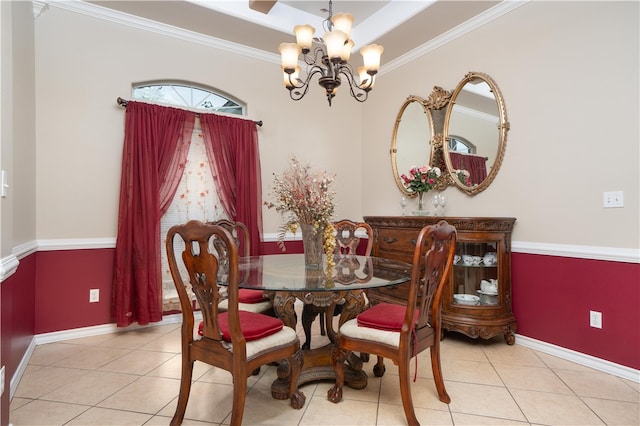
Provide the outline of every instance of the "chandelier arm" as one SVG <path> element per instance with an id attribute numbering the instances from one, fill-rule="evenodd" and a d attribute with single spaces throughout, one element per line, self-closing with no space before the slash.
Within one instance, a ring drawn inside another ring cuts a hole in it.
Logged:
<path id="1" fill-rule="evenodd" d="M 289 80 L 291 85 L 288 89 L 290 94 L 290 98 L 297 101 L 301 99 L 305 96 L 309 89 L 309 84 L 311 80 L 314 75 L 319 73 L 324 76 L 324 72 L 322 68 L 316 65 L 315 65 L 307 70 L 307 75 L 306 79 L 302 82 L 302 80 L 300 85 L 295 85 L 291 80 L 291 75 L 289 75 Z M 298 89 L 304 89 L 301 93 Z"/>
<path id="2" fill-rule="evenodd" d="M 339 73 L 345 76 L 347 81 L 348 81 L 350 93 L 353 98 L 359 102 L 363 102 L 367 100 L 370 89 L 370 85 L 368 85 L 364 88 L 360 86 L 356 83 L 355 78 L 350 67 L 344 66 L 340 66 Z"/>

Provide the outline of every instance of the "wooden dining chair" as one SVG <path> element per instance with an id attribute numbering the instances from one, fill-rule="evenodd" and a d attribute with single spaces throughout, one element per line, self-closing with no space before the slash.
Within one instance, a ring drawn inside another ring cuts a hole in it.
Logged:
<path id="1" fill-rule="evenodd" d="M 411 425 L 419 425 L 414 411 L 410 386 L 410 361 L 426 348 L 430 348 L 432 371 L 439 399 L 448 404 L 451 400 L 446 391 L 441 369 L 440 356 L 442 294 L 452 267 L 456 243 L 456 229 L 444 220 L 435 225 L 425 226 L 419 233 L 414 252 L 409 293 L 406 305 L 379 303 L 360 314 L 355 318 L 344 323 L 339 329 L 335 348 L 332 354 L 332 361 L 336 377 L 336 383 L 328 392 L 328 399 L 337 404 L 342 398 L 342 390 L 344 383 L 344 362 L 351 351 L 359 351 L 377 355 L 378 360 L 373 373 L 379 378 L 385 373 L 384 358 L 390 358 L 399 368 L 399 377 L 401 397 L 407 421 Z M 417 377 L 417 366 L 414 381 Z"/>
<path id="2" fill-rule="evenodd" d="M 239 291 L 239 309 L 259 313 L 275 316 L 275 313 L 272 301 L 264 295 L 263 290 L 241 288 Z M 220 225 L 229 231 L 234 238 L 239 250 L 240 255 L 247 258 L 251 255 L 249 234 L 247 226 L 241 222 L 222 219 L 210 223 L 216 225 Z M 220 309 L 224 310 L 228 310 L 228 299 L 224 298 L 219 305 Z"/>
<path id="3" fill-rule="evenodd" d="M 194 362 L 199 361 L 230 372 L 233 378 L 233 396 L 231 425 L 241 425 L 247 391 L 247 377 L 261 365 L 286 360 L 291 378 L 289 389 L 291 406 L 296 409 L 304 407 L 305 395 L 297 389 L 297 384 L 303 361 L 303 357 L 295 330 L 284 326 L 281 320 L 274 317 L 239 309 L 238 292 L 238 249 L 233 237 L 223 226 L 202 223 L 194 220 L 182 225 L 173 226 L 167 233 L 166 247 L 171 274 L 178 294 L 182 310 L 181 344 L 182 360 L 180 389 L 175 413 L 170 425 L 182 424 L 190 393 Z M 202 336 L 194 338 L 194 309 L 187 291 L 186 281 L 191 284 L 191 289 L 200 307 L 203 319 Z M 219 308 L 221 284 L 226 284 L 229 310 L 223 313 Z"/>
<path id="4" fill-rule="evenodd" d="M 349 220 L 341 220 L 333 223 L 335 231 L 336 245 L 335 254 L 344 254 L 355 255 L 361 240 L 362 239 L 355 234 L 363 232 L 367 235 L 367 243 L 363 253 L 366 257 L 370 255 L 373 247 L 373 231 L 370 225 L 364 222 L 356 222 Z M 326 335 L 326 321 L 332 321 L 332 315 L 326 316 L 328 307 L 318 307 L 311 304 L 304 304 L 302 312 L 302 323 L 305 336 L 305 341 L 303 345 L 303 349 L 310 349 L 311 341 L 311 328 L 314 320 L 319 314 L 320 332 L 321 335 Z M 341 310 L 337 308 L 332 313 L 338 314 Z"/>

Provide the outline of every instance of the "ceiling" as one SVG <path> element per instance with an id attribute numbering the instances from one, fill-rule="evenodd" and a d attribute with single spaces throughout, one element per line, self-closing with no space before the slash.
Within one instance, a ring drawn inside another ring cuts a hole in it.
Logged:
<path id="1" fill-rule="evenodd" d="M 251 9 L 248 0 L 232 0 L 216 1 L 206 0 L 172 1 L 137 0 L 133 1 L 89 1 L 91 3 L 136 16 L 264 51 L 277 54 L 280 42 L 294 42 L 293 25 L 309 23 L 316 28 L 316 37 L 324 33 L 322 22 L 327 17 L 328 1 L 278 0 L 267 14 Z M 354 52 L 366 44 L 375 43 L 384 46 L 382 65 L 398 58 L 452 30 L 483 15 L 490 15 L 493 7 L 499 5 L 503 1 L 403 0 L 377 1 L 336 1 L 332 5 L 333 13 L 346 12 L 354 14 L 354 25 L 351 36 L 356 44 Z M 257 7 L 263 6 L 267 9 L 271 2 L 263 2 Z"/>

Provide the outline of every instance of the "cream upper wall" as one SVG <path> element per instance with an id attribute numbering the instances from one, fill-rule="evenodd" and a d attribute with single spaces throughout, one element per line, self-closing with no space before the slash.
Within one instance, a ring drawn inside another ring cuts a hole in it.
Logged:
<path id="1" fill-rule="evenodd" d="M 368 102 L 363 105 L 363 139 L 368 147 L 363 152 L 363 213 L 373 215 L 400 214 L 401 195 L 392 178 L 389 150 L 395 116 L 408 95 L 428 96 L 436 84 L 452 91 L 468 71 L 484 72 L 493 78 L 504 96 L 511 129 L 508 133 L 506 155 L 496 179 L 488 189 L 471 198 L 452 187 L 445 191 L 448 198 L 447 214 L 453 216 L 511 216 L 517 218 L 513 239 L 519 241 L 625 248 L 639 248 L 639 116 L 639 2 L 539 2 L 534 0 L 490 23 L 404 66 L 382 75 Z M 624 190 L 624 208 L 603 209 L 603 191 Z"/>
<path id="2" fill-rule="evenodd" d="M 264 195 L 267 199 L 272 173 L 282 171 L 290 153 L 337 174 L 337 217 L 400 214 L 400 194 L 391 175 L 389 149 L 394 120 L 403 101 L 410 94 L 427 97 L 435 84 L 452 90 L 465 73 L 472 70 L 488 73 L 504 94 L 510 126 L 504 163 L 491 188 L 471 198 L 450 187 L 446 192 L 449 199 L 447 214 L 463 216 L 513 216 L 518 218 L 513 239 L 521 241 L 626 248 L 638 248 L 639 139 L 638 128 L 638 2 L 529 2 L 504 16 L 404 66 L 382 74 L 368 101 L 360 105 L 341 92 L 330 109 L 317 85 L 301 102 L 292 102 L 282 87 L 278 61 L 262 61 L 52 7 L 35 22 L 36 57 L 37 239 L 115 237 L 124 116 L 124 111 L 114 103 L 117 96 L 129 98 L 131 82 L 158 79 L 178 79 L 198 82 L 222 89 L 248 103 L 251 117 L 266 123 L 259 131 Z M 602 192 L 612 190 L 625 191 L 624 209 L 602 209 Z M 264 210 L 265 232 L 274 233 L 280 221 L 274 211 Z"/>
<path id="3" fill-rule="evenodd" d="M 174 79 L 198 82 L 227 92 L 247 103 L 251 118 L 265 122 L 259 132 L 264 199 L 268 199 L 273 173 L 281 173 L 291 155 L 336 174 L 337 217 L 361 217 L 361 131 L 359 106 L 344 93 L 329 107 L 319 87 L 314 85 L 303 101 L 292 102 L 284 89 L 277 54 L 273 54 L 274 62 L 256 60 L 212 48 L 51 7 L 52 8 L 36 20 L 37 170 L 37 239 L 107 238 L 116 236 L 124 119 L 125 111 L 116 104 L 116 97 L 130 98 L 131 83 L 150 80 Z M 264 209 L 264 231 L 275 234 L 280 221 L 275 211 Z"/>

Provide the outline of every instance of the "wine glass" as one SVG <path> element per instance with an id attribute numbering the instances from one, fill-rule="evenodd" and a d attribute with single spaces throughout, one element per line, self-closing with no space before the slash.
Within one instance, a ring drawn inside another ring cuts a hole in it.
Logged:
<path id="1" fill-rule="evenodd" d="M 402 197 L 400 201 L 400 203 L 402 210 L 402 216 L 405 216 L 406 214 L 405 209 L 408 204 L 406 197 Z"/>

